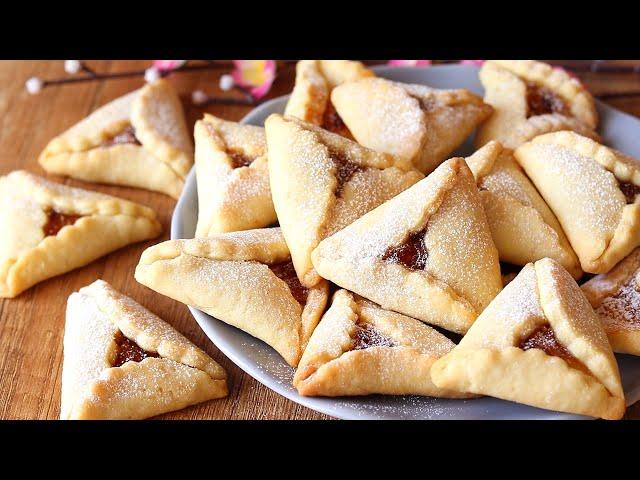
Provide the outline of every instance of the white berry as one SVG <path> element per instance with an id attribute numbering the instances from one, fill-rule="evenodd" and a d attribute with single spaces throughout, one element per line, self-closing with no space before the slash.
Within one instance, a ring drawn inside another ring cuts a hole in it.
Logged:
<path id="1" fill-rule="evenodd" d="M 30 94 L 36 94 L 40 92 L 42 90 L 43 86 L 43 81 L 39 78 L 35 77 L 31 77 L 26 81 L 25 86 L 27 90 Z"/>
<path id="2" fill-rule="evenodd" d="M 225 74 L 220 77 L 219 81 L 219 85 L 220 89 L 224 91 L 228 91 L 234 87 L 235 83 L 235 82 L 232 76 L 228 74 Z"/>
<path id="3" fill-rule="evenodd" d="M 145 70 L 144 78 L 147 83 L 153 83 L 160 79 L 161 75 L 159 70 L 155 67 L 151 67 Z"/>
<path id="4" fill-rule="evenodd" d="M 64 71 L 70 74 L 75 74 L 79 72 L 81 68 L 81 64 L 80 61 L 76 60 L 65 60 L 64 65 Z"/>
<path id="5" fill-rule="evenodd" d="M 207 95 L 204 91 L 200 90 L 196 90 L 192 92 L 192 102 L 197 105 L 200 105 L 204 103 L 208 100 L 208 96 Z"/>

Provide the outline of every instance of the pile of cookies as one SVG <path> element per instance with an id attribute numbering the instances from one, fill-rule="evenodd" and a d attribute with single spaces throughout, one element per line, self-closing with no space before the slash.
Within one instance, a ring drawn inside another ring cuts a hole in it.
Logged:
<path id="1" fill-rule="evenodd" d="M 485 99 L 464 90 L 444 90 L 383 80 L 357 61 L 305 60 L 298 62 L 295 87 L 283 115 L 270 115 L 263 128 L 226 121 L 209 115 L 196 123 L 194 135 L 199 208 L 196 238 L 163 242 L 145 250 L 135 271 L 135 280 L 162 294 L 199 309 L 268 343 L 296 370 L 293 383 L 302 396 L 332 396 L 379 394 L 466 398 L 487 395 L 548 409 L 617 420 L 625 413 L 625 400 L 613 351 L 640 355 L 640 162 L 602 144 L 597 132 L 598 117 L 592 97 L 579 81 L 564 71 L 536 61 L 486 61 L 480 71 Z M 69 297 L 63 382 L 63 418 L 141 418 L 226 394 L 225 374 L 216 363 L 150 312 L 100 281 Z M 30 235 L 5 241 L 0 288 L 9 297 L 41 280 L 83 264 L 119 246 L 159 234 L 152 211 L 122 200 L 50 184 L 16 171 L 0 180 L 0 194 L 23 212 L 10 218 Z M 183 120 L 158 95 L 145 94 L 165 106 L 142 107 L 143 91 L 169 88 L 162 80 L 109 104 L 50 143 L 39 161 L 49 171 L 92 181 L 133 185 L 178 195 L 191 158 Z M 81 236 L 95 222 L 102 222 L 101 248 L 89 251 L 76 247 L 78 259 L 49 253 L 56 244 Z M 466 159 L 448 157 L 475 131 L 476 152 Z"/>

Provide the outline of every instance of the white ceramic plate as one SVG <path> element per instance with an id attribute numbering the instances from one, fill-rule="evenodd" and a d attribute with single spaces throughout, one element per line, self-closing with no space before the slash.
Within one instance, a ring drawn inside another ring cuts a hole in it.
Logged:
<path id="1" fill-rule="evenodd" d="M 576 419 L 585 417 L 548 411 L 488 397 L 470 400 L 458 400 L 413 396 L 381 396 L 330 398 L 312 398 L 299 396 L 291 384 L 294 371 L 271 347 L 240 330 L 226 324 L 194 308 L 189 307 L 196 321 L 215 345 L 238 366 L 261 383 L 293 401 L 325 414 L 344 419 Z M 473 66 L 447 65 L 448 66 L 402 68 L 382 67 L 375 69 L 379 76 L 402 82 L 425 84 L 437 88 L 464 88 L 483 96 L 483 89 L 478 79 L 478 69 Z M 601 119 L 600 131 L 606 143 L 628 154 L 640 158 L 640 120 L 630 116 L 599 102 L 598 109 Z M 198 206 L 194 168 L 188 177 L 184 190 L 173 214 L 171 239 L 193 238 L 196 226 Z M 640 400 L 640 358 L 624 355 L 617 355 L 628 405 Z M 268 114 L 283 112 L 288 97 L 281 97 L 262 104 L 243 119 L 244 123 L 262 126 Z M 462 157 L 472 153 L 471 142 L 467 141 L 456 153 Z"/>

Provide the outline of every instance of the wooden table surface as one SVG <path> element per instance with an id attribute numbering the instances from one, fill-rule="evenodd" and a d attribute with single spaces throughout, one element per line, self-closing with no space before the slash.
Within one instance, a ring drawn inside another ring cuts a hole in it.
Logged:
<path id="1" fill-rule="evenodd" d="M 157 211 L 164 227 L 163 237 L 124 248 L 85 267 L 39 284 L 14 299 L 0 300 L 0 419 L 55 419 L 59 417 L 62 346 L 66 300 L 71 293 L 99 278 L 104 279 L 167 321 L 210 355 L 226 369 L 229 377 L 230 394 L 227 398 L 208 402 L 158 417 L 168 419 L 324 419 L 329 418 L 292 402 L 263 386 L 234 365 L 207 339 L 185 306 L 150 290 L 134 281 L 133 272 L 143 249 L 169 237 L 170 219 L 176 201 L 164 195 L 131 188 L 90 184 L 50 175 L 55 181 L 108 193 L 148 205 Z M 143 85 L 143 78 L 112 80 L 50 87 L 35 96 L 25 92 L 24 83 L 29 77 L 58 78 L 66 76 L 62 61 L 0 61 L 0 175 L 16 169 L 26 169 L 37 174 L 46 175 L 37 162 L 37 157 L 49 140 L 100 106 L 121 95 Z M 198 107 L 192 105 L 190 95 L 193 90 L 201 89 L 211 94 L 222 95 L 218 88 L 218 77 L 225 71 L 195 71 L 172 75 L 170 79 L 181 95 L 190 128 L 205 111 L 230 120 L 240 120 L 252 107 L 213 105 Z M 640 116 L 640 75 L 629 73 L 588 73 L 579 75 L 594 94 L 621 110 Z M 117 72 L 148 67 L 150 61 L 94 61 L 87 63 L 98 72 Z M 286 65 L 282 67 L 268 98 L 288 93 L 293 85 L 293 66 Z M 627 418 L 640 418 L 640 402 L 628 410 Z M 640 65 L 640 61 L 618 63 Z M 622 96 L 626 91 L 636 94 Z"/>

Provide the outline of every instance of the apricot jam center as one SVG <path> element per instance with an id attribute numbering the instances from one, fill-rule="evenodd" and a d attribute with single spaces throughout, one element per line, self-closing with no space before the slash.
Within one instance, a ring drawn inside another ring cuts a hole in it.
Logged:
<path id="1" fill-rule="evenodd" d="M 353 350 L 360 350 L 377 346 L 383 346 L 392 347 L 396 345 L 391 339 L 378 332 L 371 324 L 356 324 L 356 333 L 353 342 Z"/>
<path id="2" fill-rule="evenodd" d="M 293 296 L 298 303 L 303 306 L 306 304 L 308 296 L 309 290 L 301 284 L 298 278 L 293 265 L 294 264 L 290 261 L 280 263 L 271 265 L 268 266 L 277 277 L 286 282 Z"/>
<path id="3" fill-rule="evenodd" d="M 160 356 L 154 352 L 149 352 L 143 349 L 134 342 L 126 337 L 119 331 L 115 335 L 115 341 L 117 346 L 116 353 L 116 358 L 112 367 L 119 367 L 130 361 L 139 362 L 149 357 L 156 358 Z"/>
<path id="4" fill-rule="evenodd" d="M 545 325 L 535 329 L 529 336 L 520 343 L 519 348 L 526 351 L 535 348 L 543 350 L 548 355 L 559 357 L 566 361 L 570 367 L 589 373 L 587 368 L 558 341 L 553 330 L 550 325 Z"/>
<path id="5" fill-rule="evenodd" d="M 405 242 L 398 246 L 392 247 L 387 250 L 382 257 L 383 261 L 400 264 L 412 270 L 424 270 L 428 258 L 428 254 L 425 242 L 426 229 L 410 234 Z"/>
<path id="6" fill-rule="evenodd" d="M 48 213 L 48 217 L 47 222 L 44 226 L 43 229 L 45 236 L 53 236 L 57 234 L 64 226 L 73 225 L 78 219 L 82 217 L 81 215 L 68 214 L 64 214 L 59 212 L 55 210 L 50 210 Z"/>
<path id="7" fill-rule="evenodd" d="M 570 116 L 571 114 L 569 109 L 563 99 L 548 89 L 531 82 L 527 83 L 527 89 L 526 93 L 528 109 L 527 118 L 533 116 L 554 113 L 558 113 Z"/>

